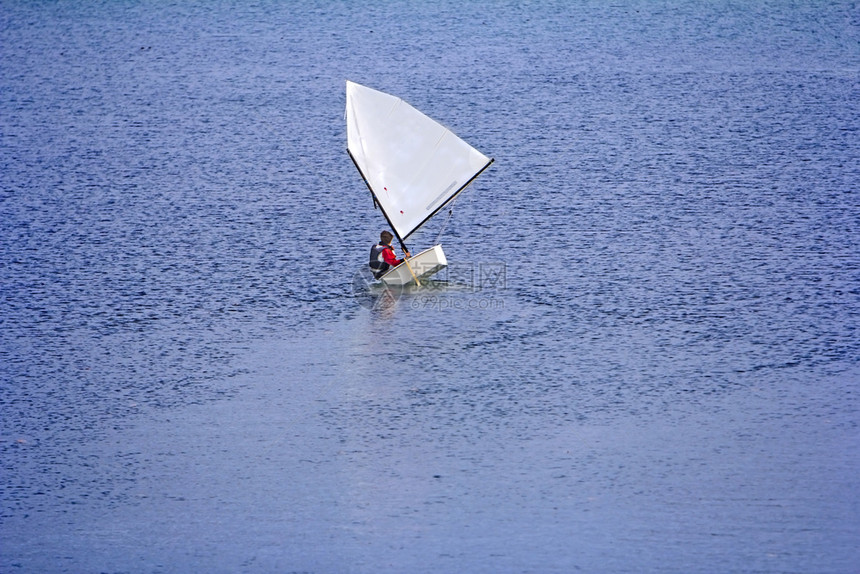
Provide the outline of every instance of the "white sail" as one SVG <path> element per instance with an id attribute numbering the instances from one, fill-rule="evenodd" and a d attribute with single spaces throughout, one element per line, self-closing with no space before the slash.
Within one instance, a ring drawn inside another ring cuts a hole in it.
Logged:
<path id="1" fill-rule="evenodd" d="M 347 81 L 346 104 L 348 151 L 371 190 L 398 238 L 402 241 L 412 233 L 456 195 L 493 161 L 476 150 L 445 127 L 397 97 Z"/>

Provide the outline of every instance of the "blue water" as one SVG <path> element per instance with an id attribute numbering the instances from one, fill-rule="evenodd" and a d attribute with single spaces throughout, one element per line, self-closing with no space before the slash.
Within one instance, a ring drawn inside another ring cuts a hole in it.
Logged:
<path id="1" fill-rule="evenodd" d="M 860 372 L 860 10 L 854 2 L 433 2 L 14 2 L 0 5 L 0 572 L 856 572 L 860 561 L 860 438 L 857 394 Z M 344 92 L 346 78 L 399 95 L 497 160 L 454 205 L 408 241 L 414 251 L 440 236 L 452 267 L 431 285 L 391 295 L 364 287 L 357 274 L 384 222 L 345 151 Z"/>

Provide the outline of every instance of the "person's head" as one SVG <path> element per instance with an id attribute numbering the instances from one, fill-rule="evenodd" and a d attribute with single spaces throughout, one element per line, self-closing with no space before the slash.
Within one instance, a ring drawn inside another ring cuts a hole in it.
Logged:
<path id="1" fill-rule="evenodd" d="M 385 244 L 390 244 L 393 238 L 393 235 L 388 231 L 386 230 L 381 232 L 380 237 L 381 241 Z"/>

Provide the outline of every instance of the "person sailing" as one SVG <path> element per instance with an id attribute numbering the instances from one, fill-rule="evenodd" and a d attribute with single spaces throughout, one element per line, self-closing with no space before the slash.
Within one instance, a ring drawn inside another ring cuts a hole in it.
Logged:
<path id="1" fill-rule="evenodd" d="M 379 279 L 386 271 L 402 263 L 404 259 L 397 259 L 391 244 L 393 236 L 389 231 L 385 230 L 380 233 L 380 242 L 371 248 L 369 264 L 375 279 Z M 404 251 L 406 258 L 411 255 L 408 251 Z"/>

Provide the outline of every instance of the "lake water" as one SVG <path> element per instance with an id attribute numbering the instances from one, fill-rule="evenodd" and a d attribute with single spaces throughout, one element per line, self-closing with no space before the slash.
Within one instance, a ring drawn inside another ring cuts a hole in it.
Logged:
<path id="1" fill-rule="evenodd" d="M 0 20 L 0 572 L 650 572 L 849 573 L 860 569 L 860 332 L 860 12 L 855 2 L 551 2 L 44 2 L 2 1 Z M 447 125 L 496 162 L 457 201 L 451 217 L 439 216 L 407 242 L 414 251 L 440 237 L 452 266 L 430 285 L 391 295 L 364 287 L 359 274 L 384 222 L 345 151 L 344 92 L 347 79 L 396 94 Z"/>

